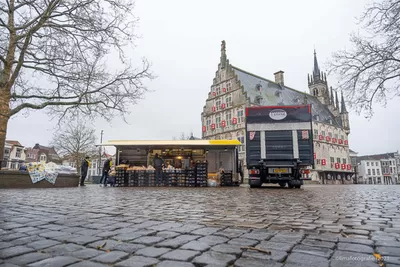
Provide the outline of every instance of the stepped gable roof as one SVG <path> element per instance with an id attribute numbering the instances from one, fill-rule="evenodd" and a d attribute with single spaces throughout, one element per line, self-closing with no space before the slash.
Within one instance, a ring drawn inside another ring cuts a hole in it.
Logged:
<path id="1" fill-rule="evenodd" d="M 237 76 L 247 95 L 250 99 L 250 103 L 255 103 L 266 106 L 283 105 L 293 105 L 312 104 L 312 113 L 314 121 L 329 123 L 332 121 L 332 125 L 336 127 L 341 127 L 341 123 L 338 118 L 335 117 L 326 106 L 321 103 L 317 98 L 307 93 L 298 91 L 284 85 L 283 86 L 279 84 L 264 78 L 253 74 L 234 66 L 231 67 Z"/>

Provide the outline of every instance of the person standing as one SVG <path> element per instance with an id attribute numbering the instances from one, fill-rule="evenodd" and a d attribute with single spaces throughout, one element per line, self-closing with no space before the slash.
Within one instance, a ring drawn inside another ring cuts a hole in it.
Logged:
<path id="1" fill-rule="evenodd" d="M 88 156 L 87 156 L 82 160 L 81 167 L 81 177 L 80 186 L 85 186 L 84 182 L 86 178 L 88 173 L 88 169 L 91 165 L 91 162 L 89 161 L 90 157 Z"/>
<path id="2" fill-rule="evenodd" d="M 160 183 L 162 179 L 162 169 L 164 162 L 158 155 L 156 152 L 153 162 L 155 170 L 155 174 L 156 186 L 160 185 Z"/>
<path id="3" fill-rule="evenodd" d="M 102 176 L 100 181 L 100 185 L 101 185 L 103 181 L 103 186 L 107 186 L 108 175 L 111 169 L 112 163 L 112 159 L 110 156 L 104 163 Z"/>

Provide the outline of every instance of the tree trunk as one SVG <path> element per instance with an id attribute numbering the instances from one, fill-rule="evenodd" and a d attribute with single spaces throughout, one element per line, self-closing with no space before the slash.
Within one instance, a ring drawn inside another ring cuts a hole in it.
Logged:
<path id="1" fill-rule="evenodd" d="M 5 144 L 7 129 L 8 122 L 10 117 L 10 109 L 9 105 L 10 101 L 10 96 L 9 92 L 6 91 L 5 88 L 0 88 L 0 170 L 4 165 L 4 156 Z"/>

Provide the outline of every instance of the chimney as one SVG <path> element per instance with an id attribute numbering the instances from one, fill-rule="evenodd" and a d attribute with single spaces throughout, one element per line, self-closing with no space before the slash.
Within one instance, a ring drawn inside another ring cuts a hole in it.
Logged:
<path id="1" fill-rule="evenodd" d="M 274 72 L 275 78 L 275 82 L 281 85 L 282 87 L 284 84 L 284 74 L 283 76 L 284 72 L 283 71 L 279 71 L 275 73 Z"/>

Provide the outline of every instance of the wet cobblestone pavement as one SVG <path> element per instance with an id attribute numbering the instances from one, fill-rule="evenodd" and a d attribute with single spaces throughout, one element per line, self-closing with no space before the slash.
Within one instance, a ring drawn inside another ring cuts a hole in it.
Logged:
<path id="1" fill-rule="evenodd" d="M 169 267 L 204 266 L 236 266 L 241 267 L 264 266 L 306 267 L 343 266 L 359 267 L 379 266 L 373 253 L 378 253 L 383 256 L 386 266 L 400 266 L 400 186 L 347 185 L 335 186 L 307 186 L 302 189 L 193 188 L 101 188 L 92 184 L 83 188 L 53 189 L 0 190 L 0 266 L 75 266 L 99 267 L 104 266 L 156 266 Z"/>

